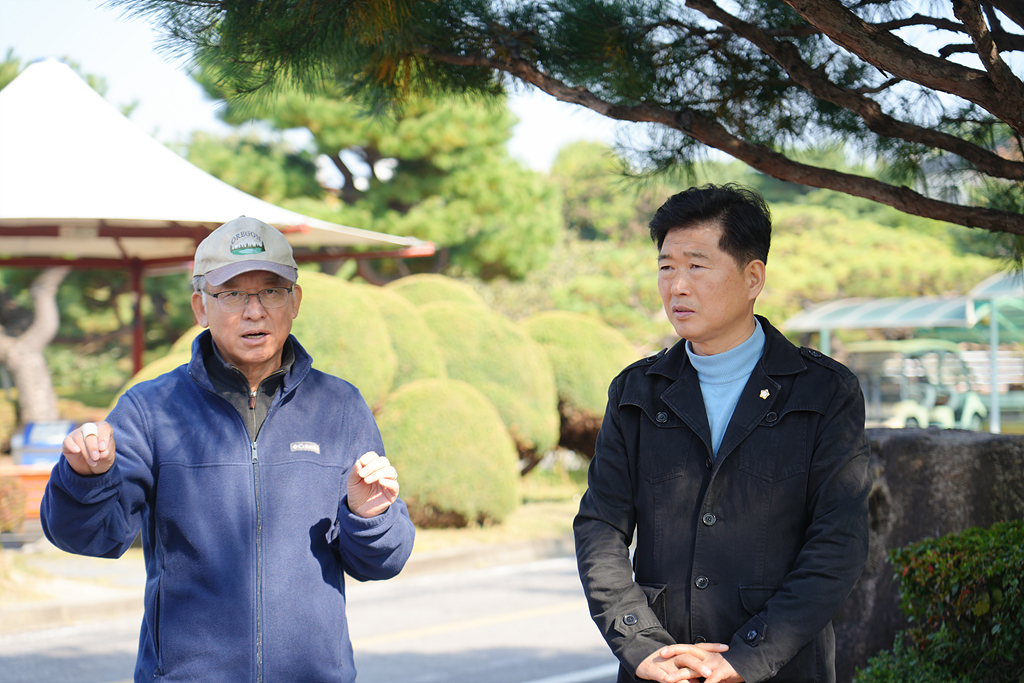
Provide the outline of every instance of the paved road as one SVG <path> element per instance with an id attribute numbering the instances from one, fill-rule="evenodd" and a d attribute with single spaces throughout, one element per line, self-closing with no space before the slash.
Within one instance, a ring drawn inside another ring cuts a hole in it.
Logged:
<path id="1" fill-rule="evenodd" d="M 383 582 L 361 584 L 350 580 L 348 588 L 350 621 L 360 683 L 558 683 L 614 683 L 615 662 L 589 618 L 572 558 L 459 572 L 416 576 Z M 0 677 L 6 683 L 124 683 L 132 677 L 140 616 L 0 637 Z"/>

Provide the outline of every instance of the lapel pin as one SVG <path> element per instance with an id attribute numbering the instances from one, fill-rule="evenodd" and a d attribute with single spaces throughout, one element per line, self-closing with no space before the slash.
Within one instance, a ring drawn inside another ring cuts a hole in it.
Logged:
<path id="1" fill-rule="evenodd" d="M 762 389 L 759 395 L 761 399 L 767 399 L 770 395 L 770 391 L 767 389 Z"/>

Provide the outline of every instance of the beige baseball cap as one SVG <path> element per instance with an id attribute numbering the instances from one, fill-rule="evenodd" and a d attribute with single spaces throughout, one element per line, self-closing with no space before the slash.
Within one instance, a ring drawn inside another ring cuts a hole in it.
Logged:
<path id="1" fill-rule="evenodd" d="M 296 281 L 298 272 L 292 248 L 282 233 L 275 228 L 255 218 L 241 216 L 222 225 L 208 235 L 198 246 L 195 255 L 193 277 L 203 275 L 211 285 L 217 286 L 242 273 L 253 271 L 270 271 L 292 282 Z"/>

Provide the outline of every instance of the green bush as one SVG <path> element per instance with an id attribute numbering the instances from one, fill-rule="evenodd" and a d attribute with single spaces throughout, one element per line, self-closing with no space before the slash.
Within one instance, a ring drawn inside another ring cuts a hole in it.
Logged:
<path id="1" fill-rule="evenodd" d="M 593 415 L 602 415 L 606 404 L 608 387 L 611 381 L 625 366 L 637 360 L 638 355 L 624 335 L 595 317 L 567 311 L 550 311 L 534 315 L 521 322 L 531 337 L 545 349 L 553 369 L 560 404 Z"/>
<path id="2" fill-rule="evenodd" d="M 199 325 L 195 325 L 182 334 L 170 347 L 169 354 L 182 353 L 190 353 L 192 343 L 197 336 L 205 329 Z"/>
<path id="3" fill-rule="evenodd" d="M 390 336 L 380 313 L 367 295 L 365 288 L 335 277 L 304 270 L 299 281 L 303 294 L 299 314 L 293 324 L 292 332 L 313 358 L 314 367 L 324 372 L 341 377 L 356 386 L 371 407 L 379 407 L 391 389 L 398 367 Z M 204 329 L 196 325 L 180 337 L 171 347 L 171 353 L 190 352 L 192 340 Z"/>
<path id="4" fill-rule="evenodd" d="M 465 304 L 474 304 L 487 307 L 488 305 L 472 286 L 446 276 L 435 274 L 418 274 L 399 279 L 388 284 L 385 288 L 402 296 L 417 305 L 421 305 L 441 301 L 457 302 Z"/>
<path id="5" fill-rule="evenodd" d="M 399 294 L 381 287 L 361 284 L 353 285 L 360 290 L 377 309 L 389 333 L 390 340 L 397 359 L 397 366 L 393 389 L 419 379 L 446 377 L 444 362 L 433 335 L 416 306 Z"/>
<path id="6" fill-rule="evenodd" d="M 854 679 L 855 683 L 971 683 L 969 679 L 948 670 L 923 656 L 920 651 L 904 642 L 902 637 L 898 636 L 892 651 L 882 651 L 870 659 L 866 668 L 858 672 Z"/>
<path id="7" fill-rule="evenodd" d="M 910 625 L 906 632 L 912 646 L 921 659 L 943 670 L 964 676 L 964 680 L 991 683 L 1019 683 L 1024 674 L 1024 519 L 994 524 L 990 529 L 972 528 L 960 533 L 927 540 L 889 551 L 889 557 L 896 570 L 901 592 L 901 607 L 909 617 Z M 872 678 L 861 681 L 880 681 L 888 679 Z"/>
<path id="8" fill-rule="evenodd" d="M 444 301 L 424 305 L 421 309 L 425 320 L 437 338 L 449 377 L 467 382 L 484 394 L 497 409 L 520 451 L 533 462 L 538 454 L 542 454 L 556 445 L 559 433 L 559 418 L 554 375 L 544 350 L 521 328 L 503 316 L 481 306 Z"/>
<path id="9" fill-rule="evenodd" d="M 133 386 L 141 382 L 154 379 L 190 361 L 190 352 L 173 352 L 144 366 L 140 371 L 130 378 L 111 403 L 111 409 L 115 406 L 120 397 Z"/>
<path id="10" fill-rule="evenodd" d="M 329 374 L 343 378 L 357 387 L 371 408 L 378 409 L 392 389 L 398 363 L 387 328 L 381 316 L 361 288 L 342 279 L 320 273 L 302 271 L 300 279 L 303 295 L 299 314 L 294 323 L 292 332 L 313 358 L 314 367 Z"/>
<path id="11" fill-rule="evenodd" d="M 519 503 L 516 449 L 496 409 L 478 390 L 464 382 L 448 379 L 425 379 L 406 384 L 391 395 L 377 420 L 388 457 L 398 470 L 402 497 L 409 506 L 412 519 L 418 526 L 464 526 L 469 523 L 493 523 L 502 521 Z"/>

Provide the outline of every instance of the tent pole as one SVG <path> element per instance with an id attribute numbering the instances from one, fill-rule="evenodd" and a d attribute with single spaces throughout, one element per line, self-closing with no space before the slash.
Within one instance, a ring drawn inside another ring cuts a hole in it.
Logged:
<path id="1" fill-rule="evenodd" d="M 989 417 L 990 433 L 997 434 L 1001 433 L 1001 415 L 999 391 L 998 359 L 999 343 L 999 328 L 997 316 L 997 301 L 994 295 L 990 302 L 990 323 L 989 327 L 990 335 L 990 378 L 991 390 L 990 399 L 991 403 Z"/>
<path id="2" fill-rule="evenodd" d="M 144 329 L 144 322 L 142 316 L 142 299 L 143 295 L 142 278 L 142 263 L 134 260 L 131 267 L 131 282 L 133 291 L 135 295 L 134 309 L 132 355 L 133 369 L 133 375 L 138 373 L 143 368 L 143 353 L 145 340 Z"/>

